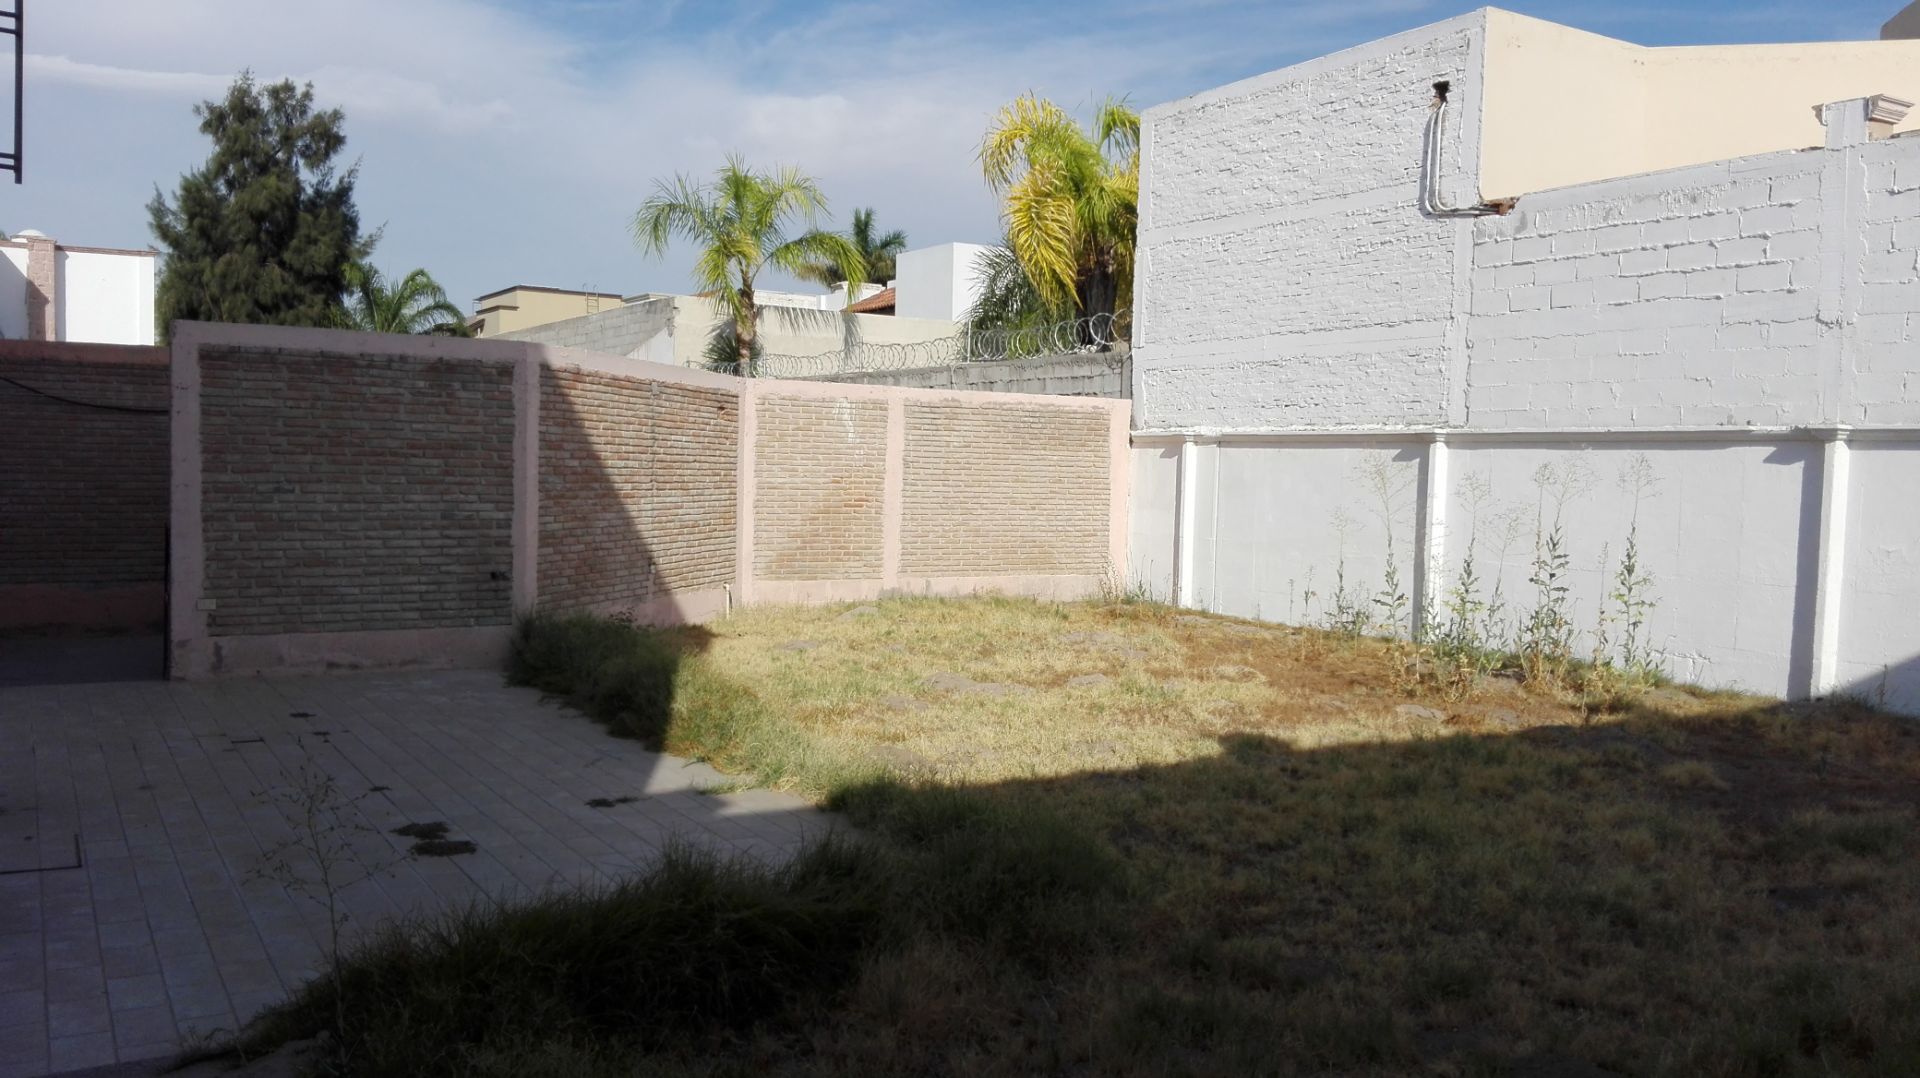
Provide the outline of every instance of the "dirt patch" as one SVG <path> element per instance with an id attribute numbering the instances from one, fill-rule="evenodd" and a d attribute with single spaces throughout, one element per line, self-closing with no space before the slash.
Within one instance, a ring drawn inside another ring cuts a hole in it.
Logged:
<path id="1" fill-rule="evenodd" d="M 892 769 L 910 774 L 934 771 L 935 767 L 934 762 L 917 753 L 899 746 L 876 746 L 869 751 L 873 758 Z"/>
<path id="2" fill-rule="evenodd" d="M 1027 694 L 1033 691 L 1029 686 L 1000 682 L 978 681 L 957 672 L 943 671 L 929 675 L 923 683 L 930 688 L 959 695 L 990 696 L 996 697 Z"/>
<path id="3" fill-rule="evenodd" d="M 1099 630 L 1068 632 L 1059 638 L 1062 643 L 1088 648 L 1128 659 L 1147 659 L 1150 653 L 1136 646 L 1132 639 L 1117 633 Z"/>

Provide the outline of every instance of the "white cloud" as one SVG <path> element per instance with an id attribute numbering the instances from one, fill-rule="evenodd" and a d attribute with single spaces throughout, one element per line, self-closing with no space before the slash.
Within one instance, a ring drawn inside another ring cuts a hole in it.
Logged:
<path id="1" fill-rule="evenodd" d="M 1428 0 L 1172 5 L 1028 5 L 982 0 L 958 9 L 899 0 L 787 5 L 571 0 L 427 0 L 87 0 L 39 7 L 29 33 L 27 175 L 0 228 L 32 226 L 85 243 L 137 246 L 148 242 L 143 203 L 206 155 L 190 104 L 219 93 L 238 70 L 313 81 L 320 103 L 346 109 L 350 154 L 361 160 L 359 203 L 367 226 L 387 225 L 377 260 L 393 270 L 425 265 L 460 299 L 517 282 L 636 291 L 684 288 L 687 255 L 643 262 L 626 234 L 627 221 L 658 177 L 711 171 L 729 151 L 763 164 L 795 164 L 821 179 L 843 221 L 852 206 L 874 205 L 883 226 L 905 228 L 915 244 L 992 239 L 998 227 L 972 153 L 995 107 L 1029 88 L 1076 107 L 1122 91 L 1142 106 L 1425 21 Z"/>

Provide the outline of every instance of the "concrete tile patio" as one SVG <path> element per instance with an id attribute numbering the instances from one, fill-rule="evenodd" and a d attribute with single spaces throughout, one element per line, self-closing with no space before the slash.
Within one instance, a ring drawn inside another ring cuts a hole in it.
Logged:
<path id="1" fill-rule="evenodd" d="M 312 879 L 311 858 L 269 852 L 301 832 L 288 792 L 315 785 L 302 774 L 329 776 L 338 793 L 323 821 L 342 820 L 356 829 L 323 830 L 352 848 L 343 874 L 388 865 L 340 892 L 350 936 L 390 919 L 459 903 L 603 881 L 647 865 L 671 839 L 762 858 L 782 858 L 829 823 L 799 799 L 761 791 L 711 796 L 700 790 L 726 781 L 711 769 L 609 737 L 584 718 L 485 672 L 428 672 L 184 683 L 149 681 L 0 688 L 0 1075 L 34 1075 L 166 1055 L 187 1038 L 234 1027 L 311 975 L 320 963 L 328 922 L 321 905 L 262 872 L 274 861 Z M 413 856 L 396 826 L 445 822 L 447 839 L 473 842 L 474 852 L 444 857 Z"/>

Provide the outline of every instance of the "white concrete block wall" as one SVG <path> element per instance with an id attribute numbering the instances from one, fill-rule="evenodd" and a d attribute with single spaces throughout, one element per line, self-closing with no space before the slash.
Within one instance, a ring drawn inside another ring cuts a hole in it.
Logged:
<path id="1" fill-rule="evenodd" d="M 1860 424 L 1920 424 L 1920 138 L 1905 137 L 1872 144 L 1863 149 L 1867 195 L 1863 217 L 1860 301 L 1854 335 L 1855 398 L 1845 402 L 1842 418 Z"/>
<path id="2" fill-rule="evenodd" d="M 1203 540 L 1195 577 L 1203 584 L 1198 596 L 1209 609 L 1240 616 L 1295 623 L 1319 623 L 1330 614 L 1343 581 L 1349 599 L 1385 617 L 1385 609 L 1372 601 L 1385 593 L 1389 534 L 1400 583 L 1410 605 L 1414 587 L 1416 498 L 1418 486 L 1418 447 L 1351 445 L 1300 446 L 1277 452 L 1270 446 L 1224 444 L 1217 447 L 1216 512 L 1199 530 Z M 1373 485 L 1377 468 L 1386 485 L 1384 499 Z"/>
<path id="3" fill-rule="evenodd" d="M 1831 415 L 1832 403 L 1825 395 L 1818 309 L 1821 268 L 1821 151 L 1717 164 L 1577 187 L 1525 198 L 1512 214 L 1476 222 L 1467 336 L 1466 421 L 1473 428 L 1541 427 L 1580 428 L 1814 423 Z"/>
<path id="4" fill-rule="evenodd" d="M 58 250 L 56 270 L 59 301 L 56 310 L 56 337 L 60 340 L 137 345 L 155 344 L 155 289 L 156 257 L 146 253 L 70 250 Z"/>
<path id="5" fill-rule="evenodd" d="M 1920 715 L 1920 593 L 1920 436 L 1902 439 L 1857 439 L 1852 451 L 1850 502 L 1840 638 L 1839 688 L 1867 700 Z"/>
<path id="6" fill-rule="evenodd" d="M 1567 506 L 1576 623 L 1590 631 L 1607 600 L 1633 502 L 1617 481 L 1626 462 L 1645 461 L 1658 491 L 1640 506 L 1642 560 L 1653 577 L 1652 645 L 1676 677 L 1788 696 L 1848 691 L 1920 714 L 1920 563 L 1920 278 L 1920 136 L 1860 142 L 1863 126 L 1834 124 L 1832 144 L 1521 195 L 1516 213 L 1470 221 L 1426 216 L 1416 203 L 1422 106 L 1433 78 L 1453 80 L 1445 202 L 1475 202 L 1481 22 L 1471 15 L 1147 112 L 1135 365 L 1136 445 L 1185 444 L 1173 511 L 1145 504 L 1135 514 L 1134 543 L 1174 551 L 1178 601 L 1223 612 L 1313 624 L 1326 617 L 1300 600 L 1308 589 L 1324 594 L 1345 550 L 1350 590 L 1378 591 L 1384 536 L 1354 462 L 1382 457 L 1444 487 L 1419 494 L 1424 513 L 1387 516 L 1421 544 L 1406 557 L 1437 605 L 1456 576 L 1476 503 L 1518 511 L 1521 530 L 1503 558 L 1479 558 L 1487 588 L 1500 580 L 1514 618 L 1532 601 L 1527 579 L 1542 469 L 1583 468 L 1593 483 Z M 1135 454 L 1141 468 L 1166 469 L 1163 456 Z"/>
<path id="7" fill-rule="evenodd" d="M 18 247 L 0 247 L 0 339 L 26 339 L 29 334 L 26 305 L 28 254 L 27 248 L 23 245 Z"/>
<path id="8" fill-rule="evenodd" d="M 1424 218 L 1418 207 L 1423 138 L 1434 81 L 1451 80 L 1454 118 L 1445 149 L 1449 196 L 1472 198 L 1469 163 L 1477 160 L 1475 79 L 1485 19 L 1477 13 L 1157 108 L 1144 116 L 1142 213 L 1135 299 L 1136 391 L 1142 427 L 1334 425 L 1369 422 L 1379 414 L 1407 424 L 1444 419 L 1446 339 L 1454 312 L 1464 222 Z"/>
<path id="9" fill-rule="evenodd" d="M 1135 445 L 1130 453 L 1131 473 L 1127 579 L 1131 587 L 1158 601 L 1172 601 L 1175 591 L 1176 574 L 1179 455 L 1178 444 Z"/>
<path id="10" fill-rule="evenodd" d="M 1501 587 L 1510 633 L 1537 602 L 1537 589 L 1529 583 L 1536 536 L 1550 526 L 1562 493 L 1566 493 L 1562 518 L 1578 652 L 1590 656 L 1602 613 L 1614 619 L 1613 637 L 1619 641 L 1619 606 L 1611 598 L 1637 504 L 1639 560 L 1652 581 L 1647 631 L 1662 668 L 1689 682 L 1787 695 L 1797 670 L 1804 683 L 1809 656 L 1795 651 L 1796 627 L 1804 627 L 1812 612 L 1795 607 L 1817 555 L 1800 510 L 1808 481 L 1818 483 L 1818 446 L 1808 441 L 1728 443 L 1647 440 L 1588 444 L 1467 440 L 1451 446 L 1445 558 L 1447 587 L 1460 578 L 1461 561 L 1471 541 L 1484 597 Z M 1644 469 L 1645 487 L 1631 481 L 1636 469 Z"/>

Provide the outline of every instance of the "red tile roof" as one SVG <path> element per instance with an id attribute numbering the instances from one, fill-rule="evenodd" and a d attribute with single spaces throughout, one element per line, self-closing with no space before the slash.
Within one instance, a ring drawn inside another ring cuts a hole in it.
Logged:
<path id="1" fill-rule="evenodd" d="M 893 314 L 896 306 L 896 290 L 890 286 L 871 296 L 848 305 L 846 311 L 850 313 L 864 313 Z"/>

